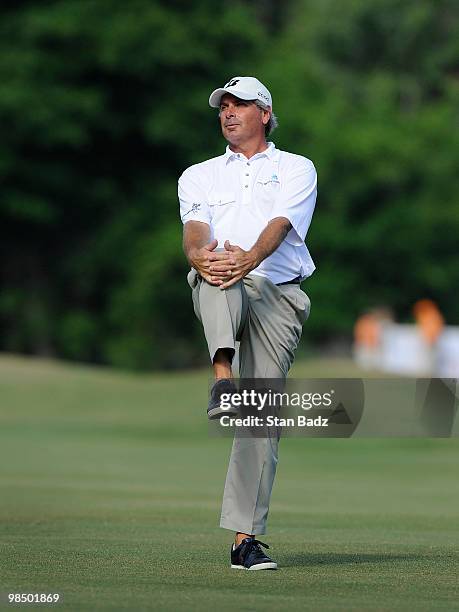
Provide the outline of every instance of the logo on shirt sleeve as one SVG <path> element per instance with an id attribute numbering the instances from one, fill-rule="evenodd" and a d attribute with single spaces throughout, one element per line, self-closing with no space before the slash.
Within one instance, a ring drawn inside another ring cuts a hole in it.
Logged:
<path id="1" fill-rule="evenodd" d="M 190 213 L 195 214 L 199 211 L 201 207 L 201 203 L 193 203 L 192 206 L 182 217 L 183 218 L 189 214 Z"/>

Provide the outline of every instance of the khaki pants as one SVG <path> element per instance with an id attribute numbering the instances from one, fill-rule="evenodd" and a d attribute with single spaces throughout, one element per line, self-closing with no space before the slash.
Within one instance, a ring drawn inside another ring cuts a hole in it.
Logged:
<path id="1" fill-rule="evenodd" d="M 225 290 L 221 290 L 203 280 L 194 269 L 188 275 L 188 282 L 191 288 L 195 313 L 202 323 L 212 362 L 216 351 L 220 348 L 236 348 L 236 341 L 240 343 L 239 350 L 240 378 L 285 379 L 293 362 L 295 351 L 301 336 L 302 325 L 309 316 L 310 300 L 298 284 L 276 285 L 264 277 L 251 275 Z M 223 498 L 220 526 L 235 531 L 258 535 L 265 533 L 270 500 L 278 459 L 278 436 L 268 437 L 235 436 L 230 457 Z"/>

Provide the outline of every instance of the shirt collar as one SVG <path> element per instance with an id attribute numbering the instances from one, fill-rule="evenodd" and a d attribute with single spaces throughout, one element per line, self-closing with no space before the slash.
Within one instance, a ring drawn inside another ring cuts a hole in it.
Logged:
<path id="1" fill-rule="evenodd" d="M 260 157 L 267 157 L 268 159 L 272 159 L 276 151 L 275 144 L 272 142 L 268 142 L 268 147 L 263 151 L 254 155 L 251 159 L 252 160 L 258 159 Z M 227 145 L 224 155 L 227 163 L 230 161 L 238 159 L 246 160 L 246 158 L 243 154 L 239 154 L 232 151 L 229 147 L 229 145 Z"/>

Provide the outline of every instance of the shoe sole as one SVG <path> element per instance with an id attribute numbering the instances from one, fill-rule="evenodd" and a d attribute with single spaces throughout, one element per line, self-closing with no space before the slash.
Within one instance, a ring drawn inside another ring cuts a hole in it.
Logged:
<path id="1" fill-rule="evenodd" d="M 214 420 L 226 415 L 232 417 L 237 417 L 238 413 L 239 412 L 228 410 L 224 410 L 219 406 L 216 407 L 208 410 L 207 413 L 209 420 Z"/>
<path id="2" fill-rule="evenodd" d="M 277 563 L 273 562 L 266 562 L 268 563 L 263 563 L 257 564 L 248 568 L 245 567 L 241 565 L 235 565 L 231 564 L 231 568 L 234 569 L 239 569 L 252 571 L 257 570 L 277 570 Z"/>

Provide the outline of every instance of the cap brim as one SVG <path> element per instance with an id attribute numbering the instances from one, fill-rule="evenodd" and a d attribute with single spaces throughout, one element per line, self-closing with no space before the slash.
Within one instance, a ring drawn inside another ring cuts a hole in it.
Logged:
<path id="1" fill-rule="evenodd" d="M 254 98 L 252 93 L 249 94 L 244 92 L 238 91 L 237 93 L 229 89 L 222 88 L 218 88 L 212 92 L 209 98 L 209 105 L 214 108 L 218 108 L 220 104 L 221 97 L 226 93 L 233 95 L 238 98 L 245 100 L 253 100 L 257 98 Z"/>

